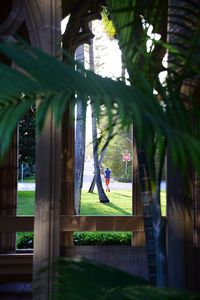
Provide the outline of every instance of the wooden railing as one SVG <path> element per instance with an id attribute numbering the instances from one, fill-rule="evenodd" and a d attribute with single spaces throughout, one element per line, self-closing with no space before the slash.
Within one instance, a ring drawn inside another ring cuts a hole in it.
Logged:
<path id="1" fill-rule="evenodd" d="M 134 233 L 140 233 L 144 232 L 143 220 L 142 216 L 86 216 L 64 215 L 60 215 L 60 232 L 87 231 L 130 231 Z M 7 274 L 31 274 L 32 272 L 33 253 L 21 253 L 0 254 L 0 275 Z M 34 230 L 34 216 L 0 216 L 0 232 L 30 232 Z"/>
<path id="2" fill-rule="evenodd" d="M 83 216 L 61 215 L 60 220 L 60 229 L 62 232 L 81 231 L 123 231 L 142 232 L 144 231 L 143 220 L 142 216 Z M 0 216 L 0 232 L 28 232 L 33 231 L 34 227 L 34 217 L 30 216 Z"/>

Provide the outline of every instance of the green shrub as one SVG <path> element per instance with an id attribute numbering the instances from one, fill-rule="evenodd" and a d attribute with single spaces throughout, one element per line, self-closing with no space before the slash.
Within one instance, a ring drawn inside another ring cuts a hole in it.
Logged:
<path id="1" fill-rule="evenodd" d="M 74 232 L 73 235 L 75 245 L 129 245 L 131 244 L 131 240 L 132 234 L 129 232 L 112 233 L 108 232 Z"/>
<path id="2" fill-rule="evenodd" d="M 112 233 L 108 232 L 77 232 L 73 233 L 74 244 L 77 245 L 131 245 L 131 240 L 132 234 L 129 232 Z M 18 238 L 17 241 L 17 249 L 32 249 L 33 247 L 33 233 L 20 233 Z"/>
<path id="3" fill-rule="evenodd" d="M 31 232 L 19 232 L 21 233 L 17 233 L 17 249 L 33 249 L 33 233 Z"/>

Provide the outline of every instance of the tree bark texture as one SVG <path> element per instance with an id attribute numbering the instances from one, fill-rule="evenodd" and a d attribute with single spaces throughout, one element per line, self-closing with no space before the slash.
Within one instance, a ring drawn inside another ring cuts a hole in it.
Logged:
<path id="1" fill-rule="evenodd" d="M 93 154 L 94 162 L 95 176 L 98 193 L 100 202 L 104 203 L 109 202 L 109 200 L 104 191 L 101 178 L 99 162 L 98 155 L 98 150 L 97 133 L 97 129 L 95 113 L 93 104 L 91 102 L 92 120 L 92 128 L 93 146 Z"/>
<path id="2" fill-rule="evenodd" d="M 100 202 L 104 203 L 109 202 L 109 200 L 105 193 L 102 185 L 102 181 L 101 179 L 99 162 L 98 153 L 97 133 L 97 126 L 95 113 L 95 109 L 93 104 L 91 102 L 92 121 L 92 127 L 93 147 L 93 153 L 94 161 L 95 175 L 96 183 L 98 191 L 99 197 Z M 93 44 L 93 40 L 91 40 L 91 44 L 89 46 L 89 58 L 90 70 L 94 71 L 94 61 Z M 92 25 L 91 28 L 92 30 Z"/>
<path id="3" fill-rule="evenodd" d="M 152 186 L 147 163 L 146 156 L 145 152 L 141 149 L 139 149 L 138 152 L 139 173 L 140 181 L 141 196 L 142 202 L 142 207 L 146 240 L 147 257 L 149 273 L 149 278 L 152 283 L 160 287 L 166 287 L 168 282 L 167 275 L 167 268 L 165 237 L 165 225 L 161 216 L 161 211 L 160 204 L 158 200 L 160 198 L 159 187 L 153 195 L 152 190 Z"/>
<path id="4" fill-rule="evenodd" d="M 86 132 L 86 107 L 81 100 L 82 99 L 78 99 L 77 103 L 76 112 L 76 119 L 75 140 L 75 163 L 74 184 L 74 206 L 75 214 L 78 215 L 80 214 L 80 210 L 81 192 L 83 181 L 84 164 L 85 158 L 85 142 L 86 136 L 85 138 Z M 84 47 L 82 44 L 76 51 L 76 58 L 80 63 L 84 63 Z"/>
<path id="5" fill-rule="evenodd" d="M 74 181 L 74 194 L 75 200 L 74 198 L 75 204 L 74 202 L 75 210 L 75 214 L 78 215 L 80 214 L 80 210 L 81 192 L 83 181 L 84 164 L 85 156 L 85 137 L 86 119 L 85 121 L 86 115 L 86 106 L 84 105 L 83 104 L 81 100 L 78 100 L 77 105 L 77 116 L 76 123 L 75 144 L 75 172 Z"/>
<path id="6" fill-rule="evenodd" d="M 104 158 L 107 150 L 108 145 L 113 133 L 114 127 L 111 127 L 110 131 L 109 131 L 107 139 L 101 151 L 99 162 L 99 167 L 103 161 Z M 93 193 L 95 185 L 96 179 L 95 175 L 94 175 L 89 189 L 88 192 Z"/>

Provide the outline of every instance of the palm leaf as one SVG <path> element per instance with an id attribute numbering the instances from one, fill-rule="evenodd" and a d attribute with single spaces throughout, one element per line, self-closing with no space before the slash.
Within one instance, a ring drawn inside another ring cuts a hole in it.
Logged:
<path id="1" fill-rule="evenodd" d="M 133 24 L 138 23 L 138 18 L 135 14 L 135 7 L 130 5 L 131 1 L 122 1 L 118 6 L 117 13 L 113 13 L 122 49 L 126 58 L 126 62 L 130 65 L 130 74 L 134 73 L 133 79 L 137 77 L 137 79 L 133 86 L 127 86 L 122 82 L 100 77 L 91 72 L 85 70 L 79 65 L 79 71 L 75 70 L 73 61 L 68 58 L 71 63 L 70 65 L 66 65 L 50 57 L 41 51 L 25 45 L 0 44 L 0 50 L 20 67 L 24 74 L 3 65 L 0 66 L 0 70 L 3 74 L 2 88 L 0 94 L 1 103 L 5 103 L 0 108 L 1 115 L 8 114 L 13 121 L 13 124 L 16 125 L 19 118 L 33 103 L 33 96 L 42 99 L 38 108 L 39 124 L 38 122 L 39 129 L 41 129 L 47 110 L 53 107 L 55 118 L 57 123 L 59 122 L 70 98 L 75 93 L 79 94 L 85 103 L 88 101 L 88 96 L 92 97 L 96 111 L 99 112 L 99 105 L 104 105 L 109 108 L 115 103 L 123 125 L 131 124 L 134 119 L 140 141 L 145 141 L 145 145 L 146 149 L 153 149 L 154 141 L 154 136 L 157 132 L 166 139 L 169 149 L 172 153 L 176 161 L 184 164 L 188 161 L 188 154 L 195 164 L 200 157 L 200 144 L 197 136 L 193 134 L 192 126 L 190 126 L 192 113 L 188 113 L 179 96 L 172 98 L 170 97 L 174 90 L 169 83 L 167 87 L 159 86 L 159 91 L 166 106 L 165 111 L 158 100 L 157 96 L 153 94 L 152 82 L 159 82 L 157 69 L 153 71 L 148 80 L 149 69 L 153 65 L 151 55 L 145 52 L 145 42 L 147 37 L 140 39 L 138 45 L 133 46 L 133 37 L 134 33 Z M 3 136 L 3 131 L 0 129 L 1 147 L 1 154 L 8 146 L 8 142 L 11 138 L 14 126 L 8 126 L 6 133 L 8 137 L 4 143 Z M 10 108 L 15 104 L 20 106 L 20 113 L 16 114 L 15 110 Z M 138 64 L 141 58 L 145 58 L 144 67 L 139 69 Z M 18 96 L 23 92 L 26 96 L 26 105 L 23 99 Z M 147 140 L 146 135 L 150 128 L 152 133 Z M 188 140 L 193 147 L 188 152 Z M 5 124 L 2 118 L 2 129 Z M 139 9 L 136 5 L 136 11 L 138 14 Z M 76 104 L 76 97 L 72 103 Z M 9 85 L 12 80 L 12 87 Z M 113 4 L 117 5 L 114 0 Z M 141 30 L 141 23 L 139 27 Z"/>
<path id="2" fill-rule="evenodd" d="M 151 286 L 149 282 L 142 278 L 127 273 L 118 269 L 85 259 L 80 259 L 66 258 L 61 260 L 52 267 L 53 274 L 54 290 L 53 299 L 63 300 L 67 299 L 76 300 L 114 300 L 118 299 L 120 300 L 125 299 L 129 300 L 144 299 L 185 299 L 199 299 L 199 295 L 184 290 L 166 289 L 161 289 Z M 47 270 L 43 269 L 40 273 L 44 275 Z M 37 288 L 34 292 L 36 294 L 40 292 Z"/>
<path id="3" fill-rule="evenodd" d="M 147 284 L 147 281 L 142 278 L 137 277 L 116 269 L 97 263 L 84 259 L 61 259 L 58 264 L 54 266 L 54 270 L 56 275 L 55 280 L 56 294 L 59 295 L 59 299 L 71 299 L 75 300 L 103 299 L 102 297 L 110 290 L 117 287 L 124 287 L 128 285 L 133 284 L 142 285 Z"/>
<path id="4" fill-rule="evenodd" d="M 200 30 L 199 21 L 200 5 L 191 1 L 178 1 L 178 7 L 167 5 L 167 1 L 162 2 L 157 0 L 149 1 L 134 1 L 126 0 L 122 2 L 111 0 L 108 2 L 113 22 L 117 30 L 120 45 L 129 75 L 131 83 L 143 92 L 149 100 L 149 112 L 155 115 L 159 116 L 159 112 L 154 104 L 153 87 L 159 92 L 159 100 L 165 108 L 165 112 L 163 120 L 167 126 L 163 126 L 160 121 L 160 126 L 150 126 L 150 130 L 152 137 L 147 139 L 143 145 L 148 154 L 152 151 L 148 149 L 153 149 L 152 139 L 155 139 L 158 133 L 166 137 L 167 145 L 170 150 L 175 161 L 186 169 L 189 148 L 187 143 L 194 134 L 193 121 L 195 114 L 196 128 L 198 128 L 199 110 L 192 99 L 193 96 L 191 91 L 189 103 L 186 102 L 182 95 L 182 91 L 186 81 L 191 80 L 191 81 L 199 75 L 200 57 L 199 53 L 200 43 Z M 155 50 L 147 52 L 146 42 L 149 37 L 147 33 L 149 24 L 153 25 L 153 31 L 162 34 L 160 41 L 152 40 L 155 46 Z M 168 71 L 168 76 L 165 87 L 161 85 L 158 77 L 159 73 L 162 69 Z M 163 55 L 168 52 L 169 63 L 167 69 L 161 66 Z M 198 154 L 193 143 L 194 147 L 190 150 L 193 157 L 193 162 L 197 160 Z M 136 128 L 140 142 L 141 133 L 136 121 Z M 167 32 L 170 36 L 170 44 L 166 41 Z M 171 26 L 170 33 L 166 30 Z M 170 129 L 171 125 L 174 129 L 174 132 Z M 200 139 L 195 136 L 196 142 Z M 169 10 L 170 18 L 168 18 L 168 12 Z M 188 20 L 186 13 L 190 16 Z M 174 25 L 176 30 L 172 30 Z M 167 17 L 169 21 L 167 24 Z"/>

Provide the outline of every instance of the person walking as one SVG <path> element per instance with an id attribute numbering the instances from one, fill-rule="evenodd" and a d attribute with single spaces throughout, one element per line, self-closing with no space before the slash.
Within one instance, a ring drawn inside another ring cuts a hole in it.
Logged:
<path id="1" fill-rule="evenodd" d="M 104 172 L 105 183 L 106 187 L 106 191 L 110 192 L 109 184 L 110 182 L 111 170 L 108 168 L 106 168 Z"/>

